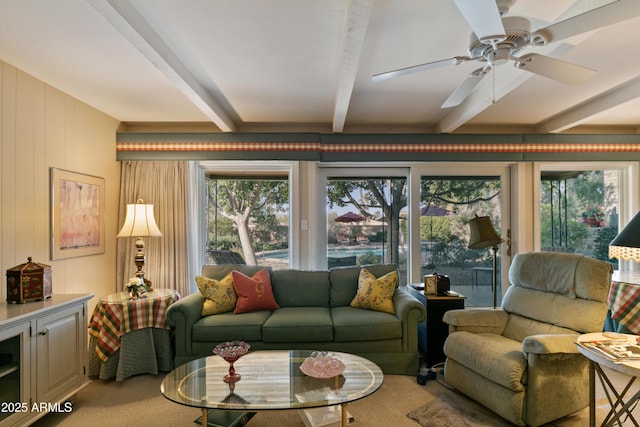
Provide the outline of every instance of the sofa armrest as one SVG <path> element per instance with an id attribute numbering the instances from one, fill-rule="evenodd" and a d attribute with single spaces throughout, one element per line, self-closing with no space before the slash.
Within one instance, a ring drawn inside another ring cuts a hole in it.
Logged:
<path id="1" fill-rule="evenodd" d="M 493 310 L 483 309 L 457 309 L 444 312 L 443 321 L 449 325 L 449 333 L 457 331 L 466 331 L 472 333 L 487 333 L 502 334 L 506 326 L 508 318 L 508 314 L 504 311 L 500 309 Z"/>
<path id="2" fill-rule="evenodd" d="M 191 344 L 192 340 L 191 334 L 193 325 L 203 316 L 201 315 L 204 298 L 200 292 L 196 292 L 182 298 L 170 306 L 167 311 L 167 322 L 176 329 L 175 338 L 175 348 L 176 356 L 186 356 L 191 355 Z"/>
<path id="3" fill-rule="evenodd" d="M 565 354 L 578 354 L 579 352 L 575 343 L 580 335 L 578 334 L 540 334 L 526 337 L 522 343 L 523 352 L 543 355 L 556 354 L 560 353 Z"/>
<path id="4" fill-rule="evenodd" d="M 403 351 L 408 352 L 418 352 L 418 323 L 426 321 L 426 308 L 422 303 L 412 296 L 404 288 L 397 288 L 394 294 L 393 299 L 395 314 L 402 322 L 403 346 Z"/>

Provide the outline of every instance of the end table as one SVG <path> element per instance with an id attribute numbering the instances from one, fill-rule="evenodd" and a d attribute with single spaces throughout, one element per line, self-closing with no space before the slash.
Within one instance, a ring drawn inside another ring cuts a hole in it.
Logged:
<path id="1" fill-rule="evenodd" d="M 407 289 L 410 294 L 423 303 L 427 311 L 427 316 L 424 323 L 418 325 L 418 334 L 419 348 L 424 355 L 428 367 L 432 367 L 437 364 L 445 361 L 446 357 L 443 351 L 444 343 L 448 335 L 448 325 L 442 321 L 445 312 L 455 309 L 465 309 L 465 297 L 462 295 L 426 295 L 423 290 L 419 290 L 408 284 Z"/>
<path id="2" fill-rule="evenodd" d="M 165 322 L 167 308 L 181 297 L 176 290 L 159 288 L 148 293 L 143 297 L 132 300 L 124 291 L 102 297 L 94 309 L 89 325 L 90 342 L 89 347 L 89 377 L 97 376 L 101 379 L 107 379 L 115 376 L 118 382 L 132 375 L 144 373 L 156 374 L 160 371 L 170 371 L 173 366 L 173 357 L 171 346 L 169 329 Z"/>

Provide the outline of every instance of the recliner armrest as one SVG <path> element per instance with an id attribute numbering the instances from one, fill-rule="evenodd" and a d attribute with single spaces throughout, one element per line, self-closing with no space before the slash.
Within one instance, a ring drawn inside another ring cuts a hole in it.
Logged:
<path id="1" fill-rule="evenodd" d="M 540 334 L 526 337 L 522 343 L 522 348 L 524 353 L 531 353 L 544 355 L 547 354 L 556 354 L 560 353 L 565 354 L 575 354 L 579 352 L 575 343 L 580 334 Z"/>
<path id="2" fill-rule="evenodd" d="M 465 331 L 473 333 L 487 333 L 502 334 L 506 326 L 509 314 L 500 309 L 495 310 L 481 309 L 457 309 L 448 311 L 444 314 L 443 321 L 449 325 L 449 333 L 457 331 Z"/>

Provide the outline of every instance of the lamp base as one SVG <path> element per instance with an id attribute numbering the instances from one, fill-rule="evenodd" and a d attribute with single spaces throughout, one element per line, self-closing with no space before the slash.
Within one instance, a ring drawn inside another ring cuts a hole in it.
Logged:
<path id="1" fill-rule="evenodd" d="M 136 246 L 137 252 L 134 258 L 134 263 L 136 266 L 137 270 L 135 274 L 136 277 L 141 278 L 149 289 L 151 291 L 153 290 L 152 285 L 150 281 L 144 277 L 144 273 L 143 269 L 145 262 L 144 245 L 143 241 L 141 237 L 139 237 L 136 242 Z"/>

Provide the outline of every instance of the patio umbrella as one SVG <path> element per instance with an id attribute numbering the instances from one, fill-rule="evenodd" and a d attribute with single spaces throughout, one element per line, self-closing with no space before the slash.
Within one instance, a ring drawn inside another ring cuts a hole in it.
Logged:
<path id="1" fill-rule="evenodd" d="M 443 208 L 433 205 L 430 205 L 426 206 L 422 206 L 420 210 L 420 215 L 423 216 L 446 216 L 450 213 L 447 209 Z"/>
<path id="2" fill-rule="evenodd" d="M 334 222 L 349 223 L 355 223 L 364 221 L 366 218 L 363 216 L 359 214 L 350 211 L 346 213 L 335 218 Z M 353 239 L 356 236 L 352 236 Z M 353 235 L 353 229 L 352 231 L 351 235 L 352 233 Z M 343 243 L 345 242 L 340 242 Z"/>
<path id="3" fill-rule="evenodd" d="M 339 222 L 345 223 L 360 222 L 364 221 L 366 218 L 363 216 L 359 214 L 350 211 L 346 213 L 337 217 L 336 217 L 334 221 Z"/>

